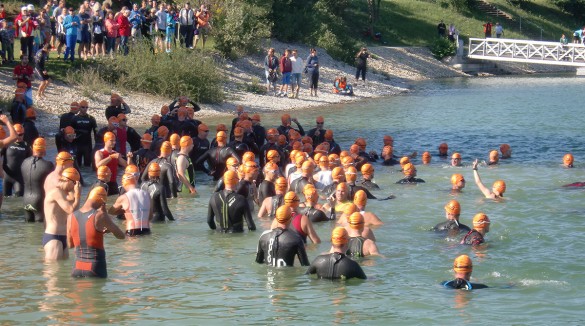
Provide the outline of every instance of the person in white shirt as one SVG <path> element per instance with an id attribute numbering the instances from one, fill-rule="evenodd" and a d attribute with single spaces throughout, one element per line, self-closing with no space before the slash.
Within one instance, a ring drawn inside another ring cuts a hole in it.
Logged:
<path id="1" fill-rule="evenodd" d="M 292 63 L 291 82 L 292 92 L 293 98 L 298 98 L 298 94 L 300 89 L 302 78 L 302 73 L 304 66 L 304 62 L 302 58 L 298 57 L 298 52 L 295 48 L 292 52 L 292 56 L 290 59 Z"/>

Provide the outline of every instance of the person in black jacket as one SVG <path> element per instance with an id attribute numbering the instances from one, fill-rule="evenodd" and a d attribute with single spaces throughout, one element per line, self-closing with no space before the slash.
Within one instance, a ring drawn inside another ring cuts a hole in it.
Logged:
<path id="1" fill-rule="evenodd" d="M 256 230 L 256 226 L 252 217 L 248 202 L 244 197 L 235 192 L 235 187 L 238 181 L 237 173 L 233 171 L 226 171 L 223 177 L 225 189 L 223 191 L 215 192 L 210 198 L 209 203 L 207 221 L 210 229 L 225 233 L 236 233 L 243 232 L 244 218 L 250 231 Z"/>

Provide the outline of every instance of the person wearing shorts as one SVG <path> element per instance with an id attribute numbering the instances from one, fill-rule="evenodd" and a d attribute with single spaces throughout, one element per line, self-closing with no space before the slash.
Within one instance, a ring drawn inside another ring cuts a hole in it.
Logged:
<path id="1" fill-rule="evenodd" d="M 200 37 L 202 38 L 202 48 L 204 48 L 206 40 L 211 28 L 209 22 L 211 17 L 211 13 L 205 5 L 201 5 L 200 10 L 198 10 L 195 16 L 197 20 L 197 28 L 195 32 L 195 42 L 194 47 L 196 48 L 198 42 Z"/>
<path id="2" fill-rule="evenodd" d="M 36 95 L 37 101 L 46 96 L 45 95 L 45 91 L 50 81 L 50 78 L 46 70 L 46 61 L 48 58 L 49 53 L 48 52 L 50 47 L 50 43 L 46 42 L 43 46 L 35 55 L 35 65 L 34 72 L 37 79 L 41 81 Z"/>
<path id="3" fill-rule="evenodd" d="M 282 80 L 279 95 L 284 97 L 288 97 L 288 89 L 291 82 L 290 80 L 292 69 L 292 63 L 289 57 L 290 53 L 290 49 L 286 49 L 283 55 L 280 59 L 280 69 L 282 73 Z"/>
<path id="4" fill-rule="evenodd" d="M 302 80 L 302 73 L 304 66 L 304 62 L 302 58 L 298 57 L 298 53 L 297 49 L 292 49 L 292 55 L 290 59 L 292 63 L 291 82 L 291 87 L 292 97 L 297 98 L 300 88 Z"/>

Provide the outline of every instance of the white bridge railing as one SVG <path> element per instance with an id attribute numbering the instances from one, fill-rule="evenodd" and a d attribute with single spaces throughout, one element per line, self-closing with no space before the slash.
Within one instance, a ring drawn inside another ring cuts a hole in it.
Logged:
<path id="1" fill-rule="evenodd" d="M 470 38 L 468 57 L 475 59 L 518 62 L 558 65 L 581 67 L 585 67 L 585 45 L 579 44 L 572 44 L 563 45 L 558 42 L 550 42 L 523 40 L 491 38 L 484 39 Z"/>

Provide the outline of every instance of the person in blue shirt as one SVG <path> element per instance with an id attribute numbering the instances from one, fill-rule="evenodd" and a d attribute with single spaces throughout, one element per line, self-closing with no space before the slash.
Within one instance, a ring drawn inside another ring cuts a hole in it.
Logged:
<path id="1" fill-rule="evenodd" d="M 139 8 L 138 4 L 135 3 L 129 17 L 129 20 L 132 26 L 131 34 L 133 39 L 135 40 L 141 37 L 142 35 L 141 30 L 141 26 L 145 19 Z"/>
<path id="2" fill-rule="evenodd" d="M 80 25 L 80 21 L 79 16 L 74 14 L 74 10 L 71 6 L 68 10 L 68 13 L 64 20 L 63 25 L 65 29 L 66 33 L 66 48 L 64 56 L 64 60 L 67 61 L 69 57 L 72 63 L 74 60 L 74 53 L 77 37 L 78 29 Z"/>
<path id="3" fill-rule="evenodd" d="M 169 53 L 171 52 L 171 44 L 175 35 L 175 30 L 177 21 L 175 17 L 175 10 L 169 4 L 169 11 L 167 15 L 166 37 L 166 52 Z"/>
<path id="4" fill-rule="evenodd" d="M 310 54 L 306 61 L 305 71 L 309 76 L 309 80 L 310 96 L 319 96 L 317 95 L 319 76 L 319 60 L 317 55 L 317 51 L 314 47 L 310 49 Z"/>

